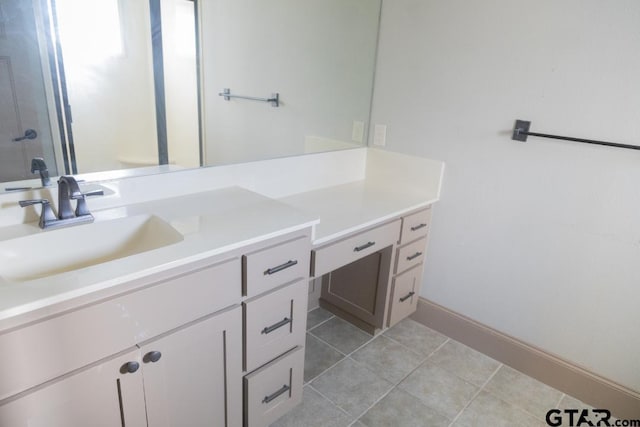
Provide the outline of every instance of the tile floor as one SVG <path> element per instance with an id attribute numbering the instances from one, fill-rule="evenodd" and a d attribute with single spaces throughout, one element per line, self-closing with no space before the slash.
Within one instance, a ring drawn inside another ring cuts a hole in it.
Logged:
<path id="1" fill-rule="evenodd" d="M 546 426 L 545 416 L 548 409 L 565 407 L 580 408 L 587 406 L 560 392 L 412 320 L 407 319 L 374 338 L 321 308 L 317 308 L 308 314 L 303 402 L 292 411 L 275 422 L 271 427 L 370 427 L 485 426 L 489 427 Z"/>

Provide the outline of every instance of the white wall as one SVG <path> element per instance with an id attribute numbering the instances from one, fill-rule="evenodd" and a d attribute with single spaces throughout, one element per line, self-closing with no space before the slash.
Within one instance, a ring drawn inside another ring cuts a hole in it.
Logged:
<path id="1" fill-rule="evenodd" d="M 509 140 L 515 118 L 532 120 L 532 130 L 640 145 L 640 1 L 548 0 L 539 1 L 489 0 L 474 2 L 458 0 L 384 0 L 372 116 L 372 123 L 387 124 L 387 149 L 444 160 L 447 164 L 441 198 L 435 209 L 422 296 L 640 392 L 640 152 L 535 138 L 524 144 Z"/>
<path id="2" fill-rule="evenodd" d="M 201 16 L 204 108 L 203 115 L 206 156 L 205 163 L 211 165 L 256 160 L 304 153 L 305 137 L 310 136 L 351 142 L 353 121 L 368 122 L 379 12 L 379 0 L 313 0 L 302 2 L 296 0 L 248 1 L 226 0 L 212 0 L 201 3 Z M 230 87 L 232 93 L 264 98 L 278 91 L 281 101 L 280 107 L 274 108 L 265 103 L 233 99 L 227 102 L 217 94 Z"/>

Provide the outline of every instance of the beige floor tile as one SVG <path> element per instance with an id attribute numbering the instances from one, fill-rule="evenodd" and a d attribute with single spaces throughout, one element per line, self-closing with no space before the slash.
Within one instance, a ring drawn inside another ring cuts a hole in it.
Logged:
<path id="1" fill-rule="evenodd" d="M 310 331 L 310 333 L 328 343 L 343 353 L 348 354 L 352 352 L 372 338 L 372 336 L 367 334 L 355 326 L 339 318 L 334 317 Z"/>
<path id="2" fill-rule="evenodd" d="M 490 392 L 509 403 L 511 403 L 528 412 L 540 420 L 545 420 L 545 416 L 549 409 L 555 408 L 562 394 L 561 392 L 513 369 L 507 366 L 503 365 L 487 384 L 484 389 Z"/>
<path id="3" fill-rule="evenodd" d="M 309 334 L 307 333 L 305 347 L 304 378 L 305 383 L 311 380 L 336 363 L 346 356 Z"/>
<path id="4" fill-rule="evenodd" d="M 423 325 L 410 319 L 405 319 L 386 331 L 384 335 L 397 341 L 414 351 L 425 356 L 428 356 L 448 339 L 446 336 L 442 335 Z"/>
<path id="5" fill-rule="evenodd" d="M 381 335 L 351 355 L 353 359 L 363 364 L 383 378 L 395 384 L 399 382 L 418 366 L 424 360 L 424 356 L 418 355 L 402 345 Z"/>
<path id="6" fill-rule="evenodd" d="M 513 405 L 506 402 L 487 392 L 482 391 L 462 413 L 453 425 L 455 427 L 537 427 L 543 425 L 540 421 Z"/>
<path id="7" fill-rule="evenodd" d="M 405 380 L 400 383 L 399 387 L 421 400 L 424 404 L 441 414 L 452 419 L 468 404 L 479 388 L 465 381 L 453 374 L 427 361 L 408 376 Z"/>
<path id="8" fill-rule="evenodd" d="M 333 317 L 332 313 L 320 307 L 319 307 L 307 313 L 307 331 L 315 327 L 321 323 Z"/>
<path id="9" fill-rule="evenodd" d="M 429 361 L 455 374 L 465 380 L 478 386 L 482 386 L 496 370 L 500 366 L 499 362 L 454 340 L 450 340 L 436 351 L 429 359 Z"/>
<path id="10" fill-rule="evenodd" d="M 271 427 L 347 427 L 353 420 L 353 418 L 340 409 L 330 401 L 323 397 L 316 391 L 309 387 L 304 387 L 302 403 L 286 414 L 271 425 Z"/>
<path id="11" fill-rule="evenodd" d="M 392 388 L 393 384 L 381 378 L 365 367 L 349 358 L 346 358 L 311 382 L 312 387 L 328 398 L 350 414 L 358 417 L 377 400 Z"/>
<path id="12" fill-rule="evenodd" d="M 450 420 L 424 405 L 419 399 L 400 389 L 396 388 L 376 404 L 359 419 L 368 427 L 422 427 L 426 426 L 433 427 L 446 427 L 450 424 Z"/>
<path id="13" fill-rule="evenodd" d="M 583 402 L 579 401 L 579 400 L 568 395 L 564 395 L 560 401 L 558 408 L 563 410 L 566 409 L 592 409 L 592 407 Z"/>

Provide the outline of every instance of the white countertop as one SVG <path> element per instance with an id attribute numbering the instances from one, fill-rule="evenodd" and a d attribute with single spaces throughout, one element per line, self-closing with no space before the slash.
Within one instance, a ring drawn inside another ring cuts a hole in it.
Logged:
<path id="1" fill-rule="evenodd" d="M 297 194 L 278 199 L 282 202 L 310 215 L 319 217 L 320 221 L 315 227 L 313 242 L 315 247 L 343 237 L 350 234 L 398 217 L 406 213 L 429 205 L 438 200 L 438 194 L 414 190 L 407 188 L 403 189 L 384 187 L 365 179 L 365 180 L 350 183 Z"/>
<path id="2" fill-rule="evenodd" d="M 312 244 L 319 246 L 427 206 L 439 199 L 444 164 L 438 161 L 372 149 L 358 149 L 266 161 L 142 177 L 135 177 L 101 184 L 108 195 L 88 202 L 97 222 L 139 215 L 154 215 L 167 222 L 185 237 L 182 241 L 153 250 L 79 269 L 28 281 L 14 282 L 0 278 L 0 331 L 72 308 L 80 302 L 85 303 L 128 290 L 128 282 L 228 252 L 250 244 L 312 226 Z M 32 198 L 55 199 L 56 191 L 44 190 L 0 195 L 0 241 L 6 242 L 23 236 L 57 232 L 38 228 L 36 210 L 24 210 L 18 206 L 17 200 Z M 77 225 L 73 228 L 88 227 L 92 225 Z"/>
<path id="3" fill-rule="evenodd" d="M 93 212 L 96 222 L 142 214 L 152 214 L 164 220 L 184 236 L 182 241 L 150 251 L 92 266 L 25 282 L 12 282 L 0 279 L 0 331 L 8 326 L 3 321 L 33 312 L 102 290 L 124 284 L 136 279 L 230 251 L 243 246 L 312 226 L 317 223 L 317 216 L 299 211 L 281 202 L 238 187 L 231 187 L 202 193 Z M 39 233 L 55 233 L 57 230 L 40 230 L 35 222 L 12 227 L 19 235 Z M 89 227 L 92 225 L 77 225 L 73 227 Z M 71 245 L 75 242 L 64 242 Z"/>

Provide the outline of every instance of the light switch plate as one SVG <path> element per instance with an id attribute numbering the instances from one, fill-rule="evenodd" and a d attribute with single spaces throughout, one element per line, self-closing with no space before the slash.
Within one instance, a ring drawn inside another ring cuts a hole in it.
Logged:
<path id="1" fill-rule="evenodd" d="M 386 125 L 382 125 L 376 124 L 374 128 L 374 135 L 373 144 L 376 146 L 385 146 L 386 144 L 386 131 L 387 127 Z"/>

